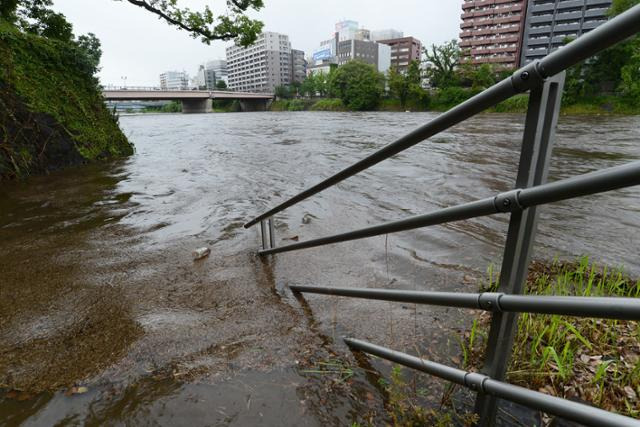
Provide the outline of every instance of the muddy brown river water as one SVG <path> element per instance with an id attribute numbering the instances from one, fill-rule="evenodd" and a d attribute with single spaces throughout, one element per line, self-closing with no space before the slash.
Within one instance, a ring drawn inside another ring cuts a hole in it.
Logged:
<path id="1" fill-rule="evenodd" d="M 469 325 L 469 312 L 314 296 L 299 300 L 289 292 L 288 285 L 364 286 L 400 289 L 476 291 L 489 265 L 500 263 L 508 218 L 496 216 L 259 259 L 254 255 L 260 240 L 256 229 L 243 230 L 245 220 L 361 158 L 434 117 L 431 113 L 301 113 L 122 116 L 121 126 L 137 148 L 135 156 L 107 164 L 80 167 L 18 183 L 0 183 L 0 425 L 350 425 L 352 421 L 386 423 L 380 376 L 388 374 L 388 365 L 379 361 L 356 360 L 341 342 L 341 336 L 350 335 L 451 364 L 457 352 L 456 334 Z M 278 245 L 414 215 L 492 195 L 510 189 L 515 178 L 523 121 L 520 115 L 484 115 L 464 123 L 290 209 L 277 217 Z M 637 187 L 543 207 L 534 254 L 535 259 L 569 258 L 588 253 L 594 261 L 619 266 L 637 276 L 640 272 L 640 191 Z M 561 117 L 549 180 L 556 180 L 640 159 L 640 117 Z M 438 399 L 442 384 L 422 378 L 421 388 Z M 194 263 L 190 251 L 205 245 L 212 249 L 210 257 Z"/>

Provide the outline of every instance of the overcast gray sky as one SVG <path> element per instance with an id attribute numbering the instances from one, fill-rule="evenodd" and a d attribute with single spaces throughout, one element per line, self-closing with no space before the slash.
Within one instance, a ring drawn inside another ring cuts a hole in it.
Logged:
<path id="1" fill-rule="evenodd" d="M 93 32 L 101 39 L 103 47 L 102 69 L 100 77 L 103 84 L 122 84 L 122 77 L 127 76 L 127 85 L 159 85 L 159 73 L 168 70 L 184 70 L 193 76 L 199 64 L 211 59 L 224 59 L 226 42 L 214 42 L 209 46 L 189 37 L 186 33 L 169 26 L 148 12 L 127 3 L 110 0 L 55 0 L 55 9 L 65 14 L 74 27 L 76 34 Z M 253 16 L 263 20 L 266 30 L 281 32 L 290 36 L 292 47 L 303 50 L 308 54 L 323 40 L 329 38 L 337 21 L 344 19 L 357 20 L 362 27 L 369 29 L 393 28 L 420 39 L 425 45 L 440 43 L 458 37 L 462 0 L 265 0 L 265 8 Z M 214 12 L 224 6 L 224 1 L 182 0 L 185 5 L 197 7 L 206 3 L 215 5 Z"/>

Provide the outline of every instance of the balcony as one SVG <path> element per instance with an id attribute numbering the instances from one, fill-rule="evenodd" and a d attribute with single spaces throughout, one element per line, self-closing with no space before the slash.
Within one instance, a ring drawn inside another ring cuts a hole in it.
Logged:
<path id="1" fill-rule="evenodd" d="M 543 38 L 539 38 L 531 39 L 527 40 L 526 43 L 528 46 L 548 46 L 550 39 L 549 37 L 541 37 Z"/>
<path id="2" fill-rule="evenodd" d="M 576 32 L 580 30 L 580 26 L 579 22 L 575 22 L 577 23 L 563 24 L 559 24 L 554 27 L 554 32 Z"/>
<path id="3" fill-rule="evenodd" d="M 576 12 L 572 12 L 558 13 L 556 16 L 556 22 L 563 21 L 573 21 L 580 20 L 582 17 L 582 11 L 574 11 Z"/>
<path id="4" fill-rule="evenodd" d="M 550 4 L 535 5 L 531 8 L 531 12 L 534 13 L 549 12 L 553 12 L 555 8 L 555 4 Z"/>
<path id="5" fill-rule="evenodd" d="M 599 20 L 595 20 L 591 21 L 585 21 L 582 28 L 584 29 L 582 30 L 591 30 L 597 28 L 598 26 L 603 24 L 607 20 L 597 21 Z"/>
<path id="6" fill-rule="evenodd" d="M 538 27 L 529 29 L 529 34 L 532 35 L 545 34 L 549 34 L 551 31 L 551 26 L 545 26 L 543 27 Z"/>
<path id="7" fill-rule="evenodd" d="M 587 0 L 587 4 L 586 2 L 587 7 L 592 6 L 600 6 L 605 7 L 607 8 L 611 6 L 612 2 L 611 0 Z"/>

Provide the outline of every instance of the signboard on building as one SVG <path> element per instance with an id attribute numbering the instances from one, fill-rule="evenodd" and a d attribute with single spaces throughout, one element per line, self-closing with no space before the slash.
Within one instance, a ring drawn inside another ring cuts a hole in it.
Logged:
<path id="1" fill-rule="evenodd" d="M 323 60 L 332 58 L 332 50 L 330 46 L 325 46 L 327 47 L 323 47 L 320 49 L 315 51 L 313 55 L 313 60 L 316 61 L 321 61 Z"/>

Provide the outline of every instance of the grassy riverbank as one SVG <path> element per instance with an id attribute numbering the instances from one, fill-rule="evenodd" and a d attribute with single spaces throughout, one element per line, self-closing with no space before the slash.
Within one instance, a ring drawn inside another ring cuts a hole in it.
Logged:
<path id="1" fill-rule="evenodd" d="M 640 108 L 632 106 L 620 98 L 613 96 L 601 96 L 585 99 L 573 104 L 563 104 L 561 108 L 561 114 L 566 115 L 640 115 Z M 349 111 L 339 98 L 322 98 L 320 99 L 284 99 L 273 101 L 269 111 L 327 111 L 342 112 Z M 428 107 L 409 103 L 403 107 L 399 101 L 394 99 L 383 99 L 374 111 L 403 112 L 407 111 L 420 112 L 432 111 L 437 112 L 444 112 L 464 101 L 466 97 L 450 99 L 434 98 Z M 522 114 L 526 112 L 528 103 L 528 95 L 518 95 L 487 110 L 490 113 L 518 113 Z"/>
<path id="2" fill-rule="evenodd" d="M 41 173 L 70 165 L 99 160 L 109 157 L 132 154 L 133 148 L 119 129 L 116 117 L 106 108 L 96 80 L 83 64 L 83 54 L 76 45 L 21 32 L 7 23 L 0 23 L 0 179 L 21 177 L 36 173 Z"/>
<path id="3" fill-rule="evenodd" d="M 640 322 L 523 313 L 519 316 L 517 334 L 514 342 L 512 359 L 508 371 L 508 382 L 548 394 L 574 400 L 588 402 L 601 408 L 634 417 L 640 417 Z M 640 297 L 640 281 L 629 278 L 622 269 L 599 266 L 590 262 L 586 256 L 575 262 L 532 263 L 527 280 L 526 294 L 534 295 L 581 296 L 590 297 Z M 485 312 L 474 320 L 472 329 L 462 337 L 462 365 L 464 369 L 477 371 L 482 365 L 491 315 Z M 491 273 L 484 290 L 494 292 L 497 288 L 497 282 Z"/>
<path id="4" fill-rule="evenodd" d="M 507 382 L 551 395 L 589 404 L 635 418 L 640 417 L 640 322 L 522 313 L 519 317 L 518 326 L 507 376 Z M 622 269 L 599 266 L 590 262 L 586 256 L 574 262 L 531 263 L 525 293 L 531 295 L 629 297 L 640 298 L 640 281 L 629 278 Z M 463 425 L 473 421 L 473 415 L 452 409 L 452 399 L 455 387 L 451 387 L 443 397 L 443 409 L 439 411 L 424 410 L 420 404 L 420 398 L 404 380 L 402 372 L 408 372 L 405 368 L 395 367 L 392 373 L 387 387 L 389 394 L 388 411 L 399 426 L 423 423 L 434 425 L 449 425 L 455 418 Z M 482 367 L 491 318 L 489 313 L 482 312 L 474 318 L 471 328 L 458 338 L 461 349 L 459 360 L 459 368 L 477 373 Z M 497 275 L 490 268 L 488 281 L 481 286 L 481 291 L 493 292 L 498 288 Z"/>

